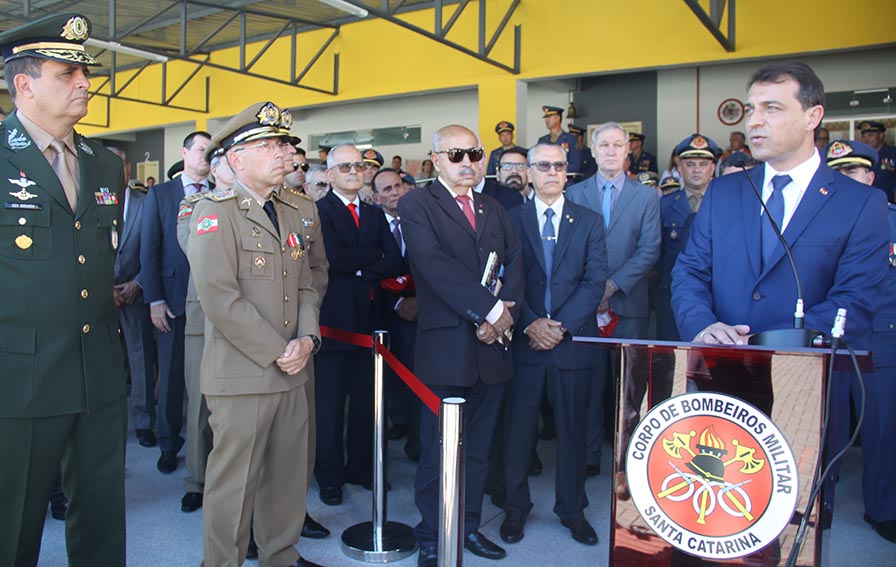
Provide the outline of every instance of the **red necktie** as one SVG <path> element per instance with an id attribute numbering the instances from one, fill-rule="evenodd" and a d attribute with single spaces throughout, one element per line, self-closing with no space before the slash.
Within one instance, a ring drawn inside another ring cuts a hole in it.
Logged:
<path id="1" fill-rule="evenodd" d="M 454 198 L 462 205 L 462 209 L 463 213 L 467 219 L 474 231 L 476 230 L 476 219 L 472 209 L 471 202 L 471 197 L 467 195 L 459 195 Z"/>
<path id="2" fill-rule="evenodd" d="M 350 202 L 347 206 L 354 220 L 356 227 L 360 228 L 360 221 L 358 213 L 356 204 Z"/>

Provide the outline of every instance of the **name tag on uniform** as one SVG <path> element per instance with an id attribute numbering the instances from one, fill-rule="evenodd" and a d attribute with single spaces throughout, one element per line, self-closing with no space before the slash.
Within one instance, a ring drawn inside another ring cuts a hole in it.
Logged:
<path id="1" fill-rule="evenodd" d="M 29 210 L 42 210 L 42 204 L 30 203 L 25 203 L 8 202 L 4 203 L 4 209 Z"/>

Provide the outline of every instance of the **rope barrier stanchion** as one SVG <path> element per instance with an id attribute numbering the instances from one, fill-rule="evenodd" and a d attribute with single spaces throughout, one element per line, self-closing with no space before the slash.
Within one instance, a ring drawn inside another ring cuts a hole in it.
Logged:
<path id="1" fill-rule="evenodd" d="M 440 521 L 438 549 L 438 567 L 460 567 L 462 563 L 462 553 L 464 485 L 463 425 L 463 406 L 466 399 L 453 397 L 442 400 L 441 409 L 439 414 L 441 439 L 441 467 L 439 515 Z"/>
<path id="2" fill-rule="evenodd" d="M 375 331 L 371 342 L 369 336 L 339 331 L 343 336 L 335 337 L 333 331 L 328 329 L 331 338 L 338 340 L 364 338 L 368 339 L 364 346 L 371 346 L 374 359 L 374 421 L 373 474 L 372 494 L 373 504 L 372 521 L 353 525 L 342 533 L 342 549 L 346 555 L 356 560 L 373 563 L 386 563 L 400 560 L 414 553 L 416 549 L 416 541 L 411 527 L 401 523 L 387 521 L 387 480 L 385 462 L 386 438 L 385 430 L 386 418 L 384 390 L 385 378 L 383 352 L 388 352 L 386 344 L 388 337 L 388 331 Z"/>

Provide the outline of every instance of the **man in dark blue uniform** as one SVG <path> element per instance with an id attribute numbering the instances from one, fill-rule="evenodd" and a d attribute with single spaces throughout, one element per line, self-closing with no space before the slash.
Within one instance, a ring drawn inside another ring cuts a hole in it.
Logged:
<path id="1" fill-rule="evenodd" d="M 5 461 L 0 468 L 0 565 L 37 565 L 49 497 L 62 463 L 62 486 L 70 501 L 66 517 L 66 548 L 70 567 L 125 567 L 125 530 L 124 453 L 127 421 L 125 368 L 113 295 L 114 262 L 121 235 L 124 175 L 120 159 L 97 143 L 78 134 L 72 127 L 88 113 L 89 67 L 100 65 L 83 47 L 92 27 L 88 19 L 73 13 L 44 17 L 0 34 L 4 73 L 16 111 L 0 124 L 0 177 L 3 181 L 4 208 L 0 209 L 0 336 L 0 447 Z"/>
<path id="2" fill-rule="evenodd" d="M 573 183 L 581 180 L 577 174 L 581 171 L 582 163 L 581 151 L 578 147 L 578 141 L 574 135 L 564 131 L 562 128 L 562 109 L 555 106 L 542 106 L 543 118 L 549 133 L 537 139 L 539 144 L 553 144 L 562 146 L 566 152 L 568 165 L 567 172 L 574 175 L 569 175 L 570 181 L 567 183 Z"/>
<path id="3" fill-rule="evenodd" d="M 862 122 L 859 126 L 862 142 L 872 147 L 877 153 L 879 158 L 873 169 L 874 177 L 873 185 L 885 191 L 889 202 L 896 202 L 896 147 L 884 144 L 884 136 L 886 129 L 882 122 L 868 120 Z"/>
<path id="4" fill-rule="evenodd" d="M 657 336 L 658 340 L 675 341 L 681 340 L 675 322 L 671 304 L 671 296 L 672 268 L 688 240 L 690 228 L 698 211 L 707 187 L 712 179 L 718 147 L 714 141 L 700 134 L 693 134 L 679 143 L 674 152 L 680 161 L 680 169 L 682 176 L 682 187 L 662 197 L 660 201 L 660 212 L 662 231 L 662 239 L 659 259 L 657 263 L 658 279 L 654 300 L 657 322 Z"/>
<path id="5" fill-rule="evenodd" d="M 891 435 L 896 429 L 896 413 L 892 410 L 896 402 L 896 321 L 896 205 L 890 202 L 888 213 L 889 247 L 889 266 L 880 296 L 882 300 L 873 317 L 871 341 L 875 372 L 863 374 L 866 389 L 864 420 L 862 426 L 863 477 L 862 482 L 865 511 L 864 519 L 885 539 L 896 544 L 896 446 L 892 442 Z M 878 166 L 878 152 L 864 143 L 838 139 L 826 149 L 826 158 L 828 166 L 861 183 L 871 185 L 876 180 L 874 171 Z M 852 388 L 855 400 L 859 384 L 854 380 Z"/>
<path id="6" fill-rule="evenodd" d="M 568 124 L 568 131 L 577 138 L 577 143 L 576 148 L 579 150 L 581 158 L 581 166 L 579 170 L 579 175 L 574 181 L 581 181 L 590 177 L 597 171 L 597 166 L 594 157 L 592 156 L 587 144 L 584 140 L 586 130 L 573 124 Z"/>
<path id="7" fill-rule="evenodd" d="M 655 156 L 643 150 L 643 145 L 646 135 L 635 132 L 629 132 L 630 160 L 629 172 L 636 175 L 645 171 L 650 171 L 658 173 L 657 161 Z"/>
<path id="8" fill-rule="evenodd" d="M 514 132 L 515 128 L 513 123 L 506 121 L 501 121 L 495 126 L 495 130 L 498 135 L 501 146 L 495 149 L 490 152 L 486 172 L 486 176 L 496 176 L 501 157 L 506 150 L 514 147 Z"/>

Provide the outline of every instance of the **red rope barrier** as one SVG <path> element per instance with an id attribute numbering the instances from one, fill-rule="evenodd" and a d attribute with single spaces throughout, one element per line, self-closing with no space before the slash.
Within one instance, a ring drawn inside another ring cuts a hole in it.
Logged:
<path id="1" fill-rule="evenodd" d="M 376 351 L 383 356 L 384 360 L 396 374 L 435 415 L 439 414 L 441 400 L 409 370 L 382 344 L 376 344 Z M 351 332 L 322 325 L 320 328 L 322 337 L 369 349 L 373 344 L 373 336 Z"/>

